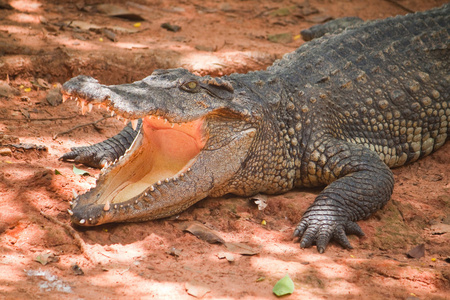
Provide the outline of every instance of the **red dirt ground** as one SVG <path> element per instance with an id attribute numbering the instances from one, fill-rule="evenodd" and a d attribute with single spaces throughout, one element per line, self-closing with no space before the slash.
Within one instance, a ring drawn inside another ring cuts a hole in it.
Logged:
<path id="1" fill-rule="evenodd" d="M 217 75 L 263 69 L 285 53 L 292 51 L 303 43 L 298 31 L 330 17 L 358 16 L 364 19 L 376 19 L 439 6 L 448 1 L 349 1 L 315 0 L 300 2 L 286 0 L 246 1 L 151 1 L 115 2 L 146 19 L 136 28 L 135 22 L 109 16 L 90 10 L 87 6 L 100 3 L 95 1 L 1 0 L 0 7 L 10 4 L 13 10 L 0 9 L 0 81 L 0 142 L 0 235 L 0 299 L 190 299 L 195 287 L 207 287 L 206 299 L 274 299 L 272 288 L 287 272 L 295 283 L 295 290 L 289 299 L 449 299 L 450 281 L 450 179 L 449 174 L 450 144 L 419 162 L 394 170 L 396 185 L 392 200 L 385 208 L 366 221 L 358 222 L 367 235 L 361 239 L 350 237 L 355 250 L 347 251 L 333 244 L 321 256 L 314 248 L 301 250 L 291 237 L 296 224 L 320 190 L 299 190 L 268 198 L 268 207 L 262 212 L 249 199 L 230 197 L 202 201 L 176 217 L 156 221 L 71 229 L 67 210 L 73 189 L 80 194 L 94 185 L 96 170 L 86 168 L 93 176 L 80 176 L 73 173 L 72 166 L 57 159 L 71 147 L 96 143 L 118 132 L 124 125 L 115 119 L 108 119 L 64 133 L 75 126 L 104 118 L 105 112 L 95 110 L 86 116 L 79 115 L 79 109 L 70 101 L 53 107 L 46 99 L 50 91 L 77 74 L 92 75 L 105 84 L 125 83 L 141 79 L 157 68 L 184 67 L 195 73 Z M 221 244 L 210 244 L 182 230 L 182 221 L 197 221 L 216 231 L 226 242 L 243 243 L 259 254 L 251 256 L 238 254 Z M 405 253 L 419 244 L 425 244 L 425 256 L 417 259 L 407 258 Z M 3 146 L 18 142 L 46 146 L 49 151 Z M 268 41 L 268 35 L 290 32 L 292 40 L 275 43 Z M 171 32 L 160 27 L 164 23 L 181 26 L 179 32 Z M 234 261 L 219 258 L 222 254 L 233 255 Z"/>

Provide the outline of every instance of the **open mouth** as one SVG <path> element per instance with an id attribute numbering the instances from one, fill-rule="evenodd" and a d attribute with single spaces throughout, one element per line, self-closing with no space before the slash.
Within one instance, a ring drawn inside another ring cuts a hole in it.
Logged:
<path id="1" fill-rule="evenodd" d="M 103 184 L 96 203 L 100 204 L 104 203 L 107 209 L 109 205 L 125 202 L 141 194 L 150 188 L 150 191 L 156 185 L 160 185 L 165 182 L 175 181 L 189 171 L 200 151 L 205 145 L 203 130 L 204 121 L 201 119 L 186 123 L 174 124 L 158 117 L 149 116 L 144 118 L 141 130 L 130 148 L 122 158 L 112 165 L 105 168 L 103 172 L 107 174 L 109 180 Z"/>
<path id="2" fill-rule="evenodd" d="M 78 196 L 73 202 L 69 212 L 74 222 L 83 225 L 95 225 L 99 223 L 101 218 L 105 218 L 104 213 L 142 204 L 136 199 L 144 199 L 163 185 L 176 182 L 190 172 L 200 152 L 206 144 L 207 138 L 205 131 L 205 119 L 201 118 L 187 122 L 173 123 L 164 117 L 149 115 L 142 118 L 142 125 L 136 137 L 130 147 L 120 158 L 104 167 L 97 182 L 97 186 L 85 194 Z M 76 100 L 82 108 L 82 113 L 86 113 L 84 107 L 92 108 L 91 101 L 70 96 L 64 96 Z M 108 107 L 108 103 L 99 103 L 100 107 Z M 119 111 L 114 111 L 118 118 L 122 117 Z M 85 217 L 79 216 L 77 212 L 82 212 Z M 136 127 L 137 120 L 131 124 Z M 87 213 L 88 209 L 92 213 Z"/>

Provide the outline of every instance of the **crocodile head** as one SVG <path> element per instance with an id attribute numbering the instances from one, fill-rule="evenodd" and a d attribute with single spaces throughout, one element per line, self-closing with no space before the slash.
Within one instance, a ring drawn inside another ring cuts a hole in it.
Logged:
<path id="1" fill-rule="evenodd" d="M 83 113 L 96 105 L 105 108 L 118 117 L 135 124 L 137 119 L 142 119 L 142 125 L 137 136 L 130 147 L 121 158 L 103 168 L 95 187 L 86 193 L 76 197 L 69 212 L 74 223 L 86 226 L 91 226 L 111 222 L 136 221 L 155 219 L 172 215 L 181 212 L 194 203 L 210 195 L 234 192 L 229 180 L 241 169 L 255 140 L 261 109 L 248 99 L 245 92 L 235 92 L 231 82 L 220 78 L 198 77 L 183 69 L 157 70 L 151 75 L 140 81 L 129 84 L 107 86 L 90 77 L 80 76 L 74 78 L 64 84 L 62 90 L 64 98 L 77 100 L 81 106 Z"/>

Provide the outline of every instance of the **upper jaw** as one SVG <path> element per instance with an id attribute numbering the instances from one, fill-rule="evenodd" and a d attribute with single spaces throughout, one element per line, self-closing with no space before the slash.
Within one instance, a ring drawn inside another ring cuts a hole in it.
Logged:
<path id="1" fill-rule="evenodd" d="M 148 80 L 150 76 L 143 80 L 128 84 L 114 85 L 109 86 L 101 84 L 94 78 L 82 75 L 78 75 L 62 85 L 63 102 L 69 99 L 76 100 L 81 109 L 82 114 L 92 110 L 93 106 L 98 106 L 112 112 L 111 115 L 117 115 L 119 119 L 132 120 L 136 120 L 150 115 L 161 116 L 173 123 L 187 122 L 201 117 L 207 110 L 199 111 L 195 113 L 183 113 L 178 102 L 171 99 L 176 99 L 179 94 L 177 81 L 159 80 Z"/>

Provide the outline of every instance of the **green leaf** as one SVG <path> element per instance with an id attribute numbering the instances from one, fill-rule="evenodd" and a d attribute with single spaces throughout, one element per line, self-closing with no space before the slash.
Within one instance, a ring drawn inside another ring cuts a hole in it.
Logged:
<path id="1" fill-rule="evenodd" d="M 278 281 L 273 288 L 273 293 L 278 297 L 290 294 L 292 294 L 294 290 L 294 284 L 288 274 L 286 274 L 283 278 Z"/>
<path id="2" fill-rule="evenodd" d="M 62 175 L 62 174 L 59 170 L 55 169 L 54 173 L 56 174 L 54 175 Z"/>
<path id="3" fill-rule="evenodd" d="M 87 171 L 76 168 L 74 164 L 73 167 L 73 172 L 78 175 L 83 176 L 87 176 L 85 175 L 89 176 L 90 175 L 88 171 L 87 173 Z"/>

